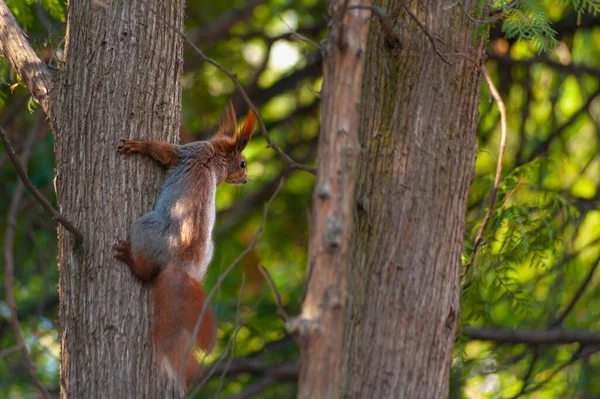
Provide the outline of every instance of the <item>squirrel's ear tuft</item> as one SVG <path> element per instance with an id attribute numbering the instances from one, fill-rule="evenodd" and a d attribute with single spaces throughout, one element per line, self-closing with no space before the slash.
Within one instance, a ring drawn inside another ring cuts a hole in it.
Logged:
<path id="1" fill-rule="evenodd" d="M 236 141 L 237 147 L 237 151 L 240 152 L 244 149 L 252 137 L 256 122 L 256 117 L 253 111 L 249 110 L 246 121 L 244 123 L 239 133 Z"/>
<path id="2" fill-rule="evenodd" d="M 237 121 L 236 120 L 235 111 L 232 103 L 230 100 L 229 105 L 226 109 L 221 121 L 219 128 L 218 135 L 224 136 L 233 139 L 235 139 Z"/>

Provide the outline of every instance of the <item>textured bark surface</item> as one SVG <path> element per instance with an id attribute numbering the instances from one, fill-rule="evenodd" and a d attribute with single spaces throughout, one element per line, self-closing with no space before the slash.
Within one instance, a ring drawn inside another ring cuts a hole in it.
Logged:
<path id="1" fill-rule="evenodd" d="M 116 152 L 120 137 L 176 142 L 180 123 L 181 99 L 182 37 L 173 29 L 182 29 L 184 2 L 171 0 L 107 1 L 70 0 L 69 4 L 66 63 L 55 78 L 51 96 L 51 116 L 56 138 L 56 186 L 59 209 L 83 233 L 83 248 L 76 248 L 72 237 L 61 227 L 59 234 L 61 351 L 61 398 L 145 398 L 177 396 L 154 364 L 150 336 L 151 309 L 148 289 L 136 280 L 127 266 L 113 259 L 112 245 L 119 239 L 128 237 L 134 220 L 153 206 L 163 174 L 155 163 L 144 157 L 124 157 Z"/>
<path id="2" fill-rule="evenodd" d="M 449 66 L 435 53 L 428 38 L 402 6 L 402 0 L 378 3 L 390 17 L 402 46 L 389 47 L 380 24 L 372 23 L 369 34 L 360 113 L 360 142 L 362 149 L 358 166 L 356 226 L 351 244 L 352 252 L 348 273 L 348 309 L 345 320 L 343 398 L 447 398 L 451 355 L 459 312 L 459 277 L 467 194 L 472 178 L 476 149 L 475 135 L 478 118 L 480 71 L 473 63 L 460 56 L 445 55 L 456 65 Z M 451 7 L 449 2 L 426 1 L 405 3 L 436 41 L 437 48 L 443 54 L 464 53 L 477 63 L 481 63 L 483 51 L 482 41 L 473 42 L 472 33 L 474 26 L 457 6 Z M 475 0 L 465 1 L 467 10 L 474 10 Z"/>
<path id="3" fill-rule="evenodd" d="M 306 296 L 303 303 L 301 315 L 287 324 L 289 329 L 296 337 L 301 355 L 298 398 L 337 398 L 340 394 L 340 372 L 341 350 L 346 294 L 346 268 L 350 252 L 350 238 L 352 232 L 356 167 L 359 152 L 358 141 L 358 104 L 362 79 L 366 39 L 370 17 L 369 10 L 348 9 L 357 5 L 368 5 L 370 1 L 331 0 L 332 21 L 329 30 L 323 72 L 323 87 L 321 93 L 321 127 L 319 141 L 318 170 L 313 199 L 312 231 L 310 245 Z"/>

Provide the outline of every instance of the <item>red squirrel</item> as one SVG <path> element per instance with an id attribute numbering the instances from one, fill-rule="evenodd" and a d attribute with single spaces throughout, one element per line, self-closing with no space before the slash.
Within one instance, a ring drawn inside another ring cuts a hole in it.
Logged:
<path id="1" fill-rule="evenodd" d="M 118 148 L 119 153 L 128 155 L 136 152 L 145 154 L 169 169 L 155 208 L 138 219 L 134 224 L 130 242 L 122 240 L 113 247 L 117 252 L 115 257 L 128 265 L 135 276 L 144 281 L 152 281 L 154 309 L 152 331 L 154 347 L 162 370 L 175 379 L 181 370 L 183 359 L 196 323 L 207 297 L 201 285 L 212 257 L 214 248 L 211 236 L 215 219 L 215 199 L 216 187 L 223 181 L 232 184 L 243 184 L 247 182 L 247 164 L 242 152 L 252 137 L 256 121 L 254 113 L 250 110 L 241 130 L 236 134 L 236 119 L 232 103 L 226 110 L 217 133 L 212 139 L 183 145 L 173 145 L 165 142 L 124 140 Z M 212 349 L 216 336 L 216 320 L 209 303 L 206 310 L 192 351 L 186 360 L 184 368 L 184 389 L 188 382 L 197 380 L 202 374 L 202 370 L 193 353 L 199 349 L 208 354 Z"/>

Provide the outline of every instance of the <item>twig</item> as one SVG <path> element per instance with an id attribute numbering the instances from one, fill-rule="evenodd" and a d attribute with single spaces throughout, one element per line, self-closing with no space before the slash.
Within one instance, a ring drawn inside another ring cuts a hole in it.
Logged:
<path id="1" fill-rule="evenodd" d="M 306 171 L 316 176 L 316 169 L 305 165 L 298 164 L 287 155 L 270 137 L 267 131 L 263 120 L 259 113 L 257 108 L 250 99 L 238 79 L 236 75 L 230 72 L 213 59 L 209 57 L 199 48 L 182 32 L 172 27 L 194 50 L 200 57 L 202 61 L 206 62 L 212 65 L 229 77 L 232 80 L 248 106 L 254 113 L 259 123 L 260 130 L 261 134 L 267 142 L 269 147 L 274 149 L 284 160 L 288 164 L 296 169 Z"/>
<path id="2" fill-rule="evenodd" d="M 524 390 L 523 394 L 528 394 L 533 392 L 539 389 L 543 386 L 549 382 L 561 371 L 567 367 L 575 363 L 576 361 L 587 358 L 600 350 L 599 346 L 595 346 L 592 350 L 582 353 L 581 348 L 574 353 L 571 358 L 553 370 L 547 378 L 532 386 Z"/>
<path id="3" fill-rule="evenodd" d="M 240 317 L 240 310 L 242 295 L 245 284 L 245 274 L 242 274 L 242 280 L 237 300 L 236 311 L 236 318 L 234 326 L 235 332 L 231 339 L 231 352 L 222 374 L 221 375 L 217 389 L 215 393 L 215 399 L 216 399 L 221 391 L 224 380 L 230 366 L 235 355 L 235 343 L 239 329 L 241 328 Z M 224 353 L 228 353 L 225 350 Z"/>
<path id="4" fill-rule="evenodd" d="M 277 9 L 273 8 L 274 11 L 283 24 L 290 30 L 290 34 L 295 37 L 304 42 L 314 47 L 320 51 L 322 52 L 323 48 L 318 44 L 312 40 L 305 36 L 297 32 L 297 30 L 292 27 L 286 22 Z"/>
<path id="5" fill-rule="evenodd" d="M 262 392 L 270 386 L 276 383 L 277 379 L 271 376 L 266 376 L 259 381 L 249 386 L 242 391 L 228 396 L 223 399 L 244 399 L 253 398 L 257 395 Z"/>
<path id="6" fill-rule="evenodd" d="M 534 369 L 539 357 L 539 348 L 536 347 L 534 351 L 533 356 L 524 376 L 523 380 L 523 384 L 520 390 L 514 395 L 509 399 L 516 399 L 522 395 L 525 391 L 533 374 Z"/>
<path id="7" fill-rule="evenodd" d="M 282 364 L 269 367 L 261 380 L 256 383 L 249 386 L 241 392 L 233 394 L 222 399 L 246 399 L 255 397 L 261 392 L 262 392 L 270 386 L 280 381 L 297 381 L 299 372 L 297 364 L 282 363 Z"/>
<path id="8" fill-rule="evenodd" d="M 551 141 L 559 137 L 563 130 L 572 125 L 579 116 L 584 113 L 589 111 L 589 109 L 594 100 L 600 95 L 600 86 L 588 97 L 585 104 L 571 115 L 568 120 L 548 134 L 547 138 L 532 151 L 530 158 L 534 158 L 538 156 L 547 151 Z"/>
<path id="9" fill-rule="evenodd" d="M 470 267 L 473 263 L 478 249 L 482 243 L 484 231 L 491 218 L 497 198 L 498 191 L 500 186 L 503 159 L 506 146 L 507 133 L 506 114 L 505 106 L 502 99 L 486 69 L 485 66 L 481 66 L 481 70 L 485 78 L 491 93 L 498 105 L 498 107 L 501 117 L 501 137 L 494 184 L 491 194 L 491 198 L 489 208 L 485 215 L 474 242 L 469 262 L 465 264 L 465 269 L 462 277 L 465 277 Z"/>
<path id="10" fill-rule="evenodd" d="M 491 24 L 499 20 L 505 16 L 507 12 L 516 7 L 522 0 L 517 0 L 513 1 L 505 6 L 504 6 L 502 11 L 490 18 L 486 20 L 481 20 L 473 18 L 468 12 L 465 7 L 462 1 L 458 0 L 457 3 L 460 7 L 467 18 L 473 22 L 480 24 Z"/>
<path id="11" fill-rule="evenodd" d="M 22 350 L 23 346 L 21 344 L 17 344 L 7 348 L 0 351 L 0 358 L 2 358 L 14 352 Z"/>
<path id="12" fill-rule="evenodd" d="M 254 305 L 250 310 L 247 315 L 236 328 L 232 337 L 226 345 L 218 359 L 212 364 L 208 372 L 203 378 L 201 382 L 197 385 L 193 391 L 189 393 L 189 397 L 195 397 L 196 394 L 213 375 L 220 374 L 224 373 L 226 369 L 230 369 L 231 365 L 226 365 L 220 368 L 218 367 L 221 363 L 225 357 L 228 351 L 231 346 L 235 341 L 237 335 L 241 329 L 246 323 L 253 313 L 258 307 L 264 298 L 264 295 L 261 295 L 258 299 Z M 204 362 L 206 354 L 202 360 Z M 234 367 L 234 372 L 236 366 L 234 362 Z"/>
<path id="13" fill-rule="evenodd" d="M 230 208 L 218 211 L 216 219 L 221 221 L 218 228 L 215 231 L 215 235 L 227 236 L 234 225 L 234 220 L 246 220 L 250 214 L 252 214 L 260 207 L 261 207 L 278 185 L 282 178 L 286 178 L 295 170 L 285 164 L 278 176 L 275 177 L 264 184 L 260 190 L 241 198 L 233 204 Z M 315 139 L 308 143 L 310 145 L 309 150 L 302 158 L 306 159 L 316 151 L 316 146 L 317 140 Z"/>
<path id="14" fill-rule="evenodd" d="M 4 248 L 5 253 L 4 257 L 5 265 L 4 269 L 5 277 L 5 291 L 6 299 L 10 312 L 10 322 L 15 334 L 15 338 L 23 356 L 23 360 L 32 380 L 37 387 L 44 398 L 49 399 L 50 395 L 48 391 L 37 376 L 36 370 L 30 354 L 26 346 L 19 320 L 18 318 L 17 307 L 14 294 L 14 256 L 13 252 L 14 236 L 14 229 L 18 207 L 24 191 L 23 182 L 19 181 L 16 186 L 13 197 L 8 212 L 8 217 L 5 235 Z M 34 126 L 28 136 L 22 156 L 25 163 L 28 163 L 32 145 L 37 132 L 37 126 Z M 1 134 L 5 135 L 3 129 Z"/>
<path id="15" fill-rule="evenodd" d="M 201 61 L 207 62 L 215 67 L 231 79 L 242 96 L 245 102 L 255 115 L 258 121 L 261 135 L 264 137 L 268 144 L 267 147 L 272 148 L 281 156 L 286 163 L 296 169 L 306 171 L 316 176 L 316 169 L 310 166 L 298 164 L 287 155 L 270 137 L 267 131 L 263 120 L 259 113 L 257 108 L 250 99 L 237 77 L 237 76 L 229 71 L 217 62 L 208 56 L 197 46 L 189 38 L 186 34 L 172 24 L 161 15 L 157 13 L 155 9 L 149 5 L 149 10 L 162 20 L 162 22 L 177 34 L 181 36 L 184 41 L 189 44 L 192 48 L 200 57 Z"/>
<path id="16" fill-rule="evenodd" d="M 4 144 L 7 153 L 17 172 L 24 184 L 33 196 L 37 199 L 44 209 L 46 209 L 52 216 L 56 220 L 66 228 L 70 232 L 74 235 L 77 243 L 82 243 L 82 235 L 73 225 L 56 210 L 31 182 L 27 174 L 7 137 L 4 127 L 0 126 L 0 138 Z"/>
<path id="17" fill-rule="evenodd" d="M 448 65 L 453 65 L 453 63 L 448 60 L 437 48 L 435 41 L 427 29 L 421 22 L 415 14 L 405 5 L 403 5 L 403 8 L 425 34 L 428 38 L 432 46 L 435 53 L 439 56 L 442 61 Z"/>
<path id="18" fill-rule="evenodd" d="M 580 286 L 575 294 L 571 300 L 561 314 L 553 321 L 549 325 L 550 328 L 555 328 L 559 326 L 563 323 L 567 316 L 574 307 L 577 302 L 581 297 L 588 286 L 591 282 L 594 275 L 596 271 L 600 265 L 600 257 L 596 259 L 595 263 L 590 270 L 587 276 Z"/>
<path id="19" fill-rule="evenodd" d="M 282 179 L 279 185 L 267 203 L 265 204 L 260 225 L 254 236 L 249 244 L 225 270 L 219 277 L 215 285 L 207 296 L 188 343 L 185 354 L 182 360 L 182 366 L 179 371 L 178 378 L 179 385 L 181 386 L 183 375 L 185 369 L 184 367 L 191 352 L 202 321 L 208 308 L 210 299 L 214 296 L 216 292 L 222 284 L 226 277 L 239 262 L 239 261 L 251 251 L 262 234 L 268 213 L 269 208 L 283 187 L 285 181 Z"/>
<path id="20" fill-rule="evenodd" d="M 212 20 L 212 22 L 205 27 L 197 30 L 189 34 L 191 40 L 199 44 L 210 43 L 214 43 L 223 37 L 230 29 L 234 24 L 251 16 L 255 8 L 267 2 L 267 0 L 248 0 L 245 4 L 238 8 L 232 8 Z"/>
<path id="21" fill-rule="evenodd" d="M 523 178 L 521 178 L 517 183 L 513 189 L 506 195 L 503 201 L 503 206 L 505 206 L 510 198 L 511 198 L 518 189 L 521 186 L 525 183 L 525 179 Z"/>
<path id="22" fill-rule="evenodd" d="M 282 318 L 285 323 L 288 319 L 289 318 L 282 304 L 281 296 L 270 274 L 266 268 L 261 264 L 258 265 L 260 271 L 268 282 L 273 292 L 276 299 L 277 310 L 277 314 Z"/>
<path id="23" fill-rule="evenodd" d="M 287 155 L 269 136 L 263 121 L 256 107 L 249 98 L 238 79 L 236 75 L 230 72 L 215 61 L 207 56 L 184 35 L 183 36 L 184 38 L 200 56 L 202 60 L 214 66 L 226 75 L 233 81 L 244 100 L 249 107 L 254 113 L 258 120 L 261 134 L 266 140 L 268 144 L 268 147 L 273 148 L 283 159 L 288 165 L 296 169 L 306 171 L 316 176 L 316 169 L 309 166 L 298 164 Z"/>
<path id="24" fill-rule="evenodd" d="M 257 354 L 252 354 L 247 357 L 239 358 L 234 361 L 229 369 L 228 376 L 234 376 L 242 374 L 263 375 L 280 368 L 290 364 L 291 362 L 287 360 L 280 363 L 276 363 L 268 362 L 261 359 L 252 358 Z M 219 367 L 215 364 L 213 366 L 215 370 L 215 374 L 221 374 L 224 367 Z M 293 343 L 290 335 L 286 335 L 288 346 Z M 297 364 L 294 360 L 292 363 Z M 263 353 L 262 349 L 259 353 Z M 275 342 L 281 342 L 280 340 Z"/>
<path id="25" fill-rule="evenodd" d="M 58 58 L 57 53 L 60 49 L 60 48 L 64 43 L 66 39 L 66 36 L 62 38 L 56 47 L 52 52 L 46 64 L 48 66 L 46 67 L 51 67 L 51 64 L 52 62 L 55 58 L 56 56 L 56 61 L 61 61 Z M 56 67 L 58 67 L 58 63 L 56 62 L 55 63 Z"/>

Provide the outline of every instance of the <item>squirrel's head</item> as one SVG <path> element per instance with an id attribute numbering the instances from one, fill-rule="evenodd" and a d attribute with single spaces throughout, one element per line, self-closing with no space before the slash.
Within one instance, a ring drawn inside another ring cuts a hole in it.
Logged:
<path id="1" fill-rule="evenodd" d="M 230 184 L 244 184 L 248 181 L 247 170 L 247 163 L 245 158 L 242 154 L 243 150 L 249 142 L 252 136 L 255 126 L 256 118 L 252 110 L 249 110 L 247 118 L 238 133 L 237 126 L 235 113 L 232 102 L 226 110 L 224 115 L 218 132 L 212 141 L 219 144 L 226 154 L 227 158 L 227 168 L 225 181 Z"/>

